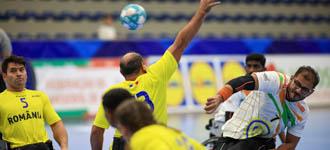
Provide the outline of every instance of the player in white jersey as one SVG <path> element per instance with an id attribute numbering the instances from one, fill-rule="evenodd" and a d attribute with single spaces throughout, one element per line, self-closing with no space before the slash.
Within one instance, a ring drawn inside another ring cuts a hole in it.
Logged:
<path id="1" fill-rule="evenodd" d="M 319 75 L 311 66 L 302 66 L 296 72 L 294 76 L 290 77 L 281 73 L 272 71 L 255 73 L 249 76 L 245 76 L 234 79 L 228 82 L 215 97 L 209 98 L 204 109 L 209 113 L 214 112 L 220 103 L 224 102 L 226 100 L 234 93 L 243 90 L 258 90 L 261 92 L 254 92 L 247 96 L 233 116 L 223 127 L 223 138 L 220 138 L 217 147 L 221 147 L 222 150 L 231 149 L 247 149 L 251 150 L 270 149 L 275 149 L 275 142 L 273 138 L 281 132 L 287 130 L 285 142 L 278 147 L 279 150 L 291 149 L 295 149 L 299 141 L 306 123 L 309 109 L 304 100 L 307 97 L 313 93 L 316 86 L 319 82 Z"/>
<path id="2" fill-rule="evenodd" d="M 232 95 L 228 100 L 223 103 L 219 105 L 218 110 L 214 117 L 209 122 L 211 123 L 206 126 L 206 128 L 210 130 L 210 136 L 213 137 L 213 136 L 220 137 L 222 132 L 221 128 L 225 122 L 231 118 L 235 110 L 239 107 L 241 103 L 250 92 L 243 90 L 245 91 L 238 92 Z M 247 56 L 246 55 L 245 64 L 245 70 L 247 75 L 249 75 L 254 72 L 257 72 L 266 71 L 266 67 L 265 66 L 266 60 L 264 55 L 254 53 L 256 54 L 251 54 Z"/>

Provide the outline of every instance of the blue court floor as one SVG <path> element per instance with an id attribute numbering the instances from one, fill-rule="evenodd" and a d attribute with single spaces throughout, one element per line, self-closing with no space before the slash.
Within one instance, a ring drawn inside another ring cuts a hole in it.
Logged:
<path id="1" fill-rule="evenodd" d="M 300 141 L 297 150 L 330 150 L 330 109 L 311 109 L 311 113 L 309 117 L 309 120 L 305 129 L 303 136 Z M 179 129 L 191 137 L 201 142 L 208 138 L 208 133 L 205 129 L 205 125 L 208 121 L 211 115 L 201 114 L 193 113 L 195 114 L 180 114 L 170 115 L 169 120 L 169 126 Z M 87 150 L 91 149 L 90 146 L 89 139 L 91 127 L 91 122 L 75 121 L 69 120 L 65 120 L 65 125 L 68 131 L 69 137 L 69 150 Z M 113 134 L 113 128 L 106 131 L 104 144 L 103 147 L 104 150 L 108 149 L 111 142 L 111 138 Z M 49 135 L 52 136 L 49 128 L 47 128 Z M 59 149 L 56 143 L 54 148 Z"/>

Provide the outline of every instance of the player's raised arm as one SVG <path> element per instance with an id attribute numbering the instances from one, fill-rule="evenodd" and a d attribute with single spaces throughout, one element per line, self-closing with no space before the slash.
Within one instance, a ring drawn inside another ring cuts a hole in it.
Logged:
<path id="1" fill-rule="evenodd" d="M 212 0 L 201 0 L 200 3 L 199 7 L 197 11 L 188 24 L 184 26 L 178 34 L 174 42 L 168 49 L 173 55 L 175 58 L 178 63 L 180 59 L 184 50 L 196 34 L 201 26 L 206 15 L 210 10 L 212 7 L 220 4 L 220 1 Z"/>

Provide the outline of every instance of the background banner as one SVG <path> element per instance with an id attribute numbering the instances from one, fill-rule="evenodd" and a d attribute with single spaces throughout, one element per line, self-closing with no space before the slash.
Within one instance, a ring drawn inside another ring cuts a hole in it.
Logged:
<path id="1" fill-rule="evenodd" d="M 100 103 L 103 92 L 111 85 L 124 80 L 119 71 L 119 58 L 95 58 L 90 60 L 80 59 L 59 59 L 50 61 L 36 60 L 33 63 L 36 72 L 38 89 L 46 92 L 49 96 L 56 110 L 62 115 L 86 117 L 94 116 Z M 179 68 L 172 77 L 168 86 L 167 100 L 169 108 L 169 113 L 188 112 L 203 112 L 202 108 L 208 97 L 215 95 L 218 89 L 231 79 L 245 74 L 244 65 L 245 55 L 204 55 L 200 56 L 192 55 L 182 57 Z M 321 80 L 319 85 L 312 96 L 308 97 L 307 102 L 312 106 L 330 106 L 330 60 L 330 55 L 266 55 L 267 61 L 266 63 L 268 70 L 274 70 L 293 75 L 299 66 L 304 65 L 309 65 L 315 67 L 319 73 Z M 160 58 L 160 56 L 147 57 L 150 65 Z"/>

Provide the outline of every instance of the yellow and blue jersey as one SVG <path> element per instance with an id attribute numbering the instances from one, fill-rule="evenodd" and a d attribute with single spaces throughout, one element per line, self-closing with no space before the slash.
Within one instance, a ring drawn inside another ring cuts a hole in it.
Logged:
<path id="1" fill-rule="evenodd" d="M 3 135 L 3 139 L 9 142 L 12 148 L 19 147 L 30 144 L 45 142 L 49 139 L 46 131 L 44 122 L 46 121 L 49 125 L 51 125 L 61 120 L 60 118 L 51 105 L 50 101 L 47 95 L 40 91 L 29 90 L 25 89 L 24 91 L 20 92 L 13 92 L 6 90 L 0 94 L 0 131 Z"/>
<path id="2" fill-rule="evenodd" d="M 124 81 L 120 83 L 114 85 L 107 89 L 106 92 L 114 88 L 122 88 L 126 89 L 136 96 L 138 100 L 146 102 L 153 112 L 153 114 L 157 121 L 161 123 L 167 124 L 167 120 L 168 118 L 167 114 L 166 91 L 168 82 L 172 75 L 177 69 L 178 65 L 174 57 L 170 51 L 166 51 L 162 57 L 157 62 L 153 64 L 147 69 L 147 73 L 139 76 L 136 80 L 132 81 Z M 95 119 L 93 124 L 98 127 L 106 129 L 109 128 L 109 124 L 106 119 L 104 114 L 104 110 L 102 104 L 101 104 L 96 115 Z M 120 133 L 116 129 L 115 137 L 121 137 Z"/>

